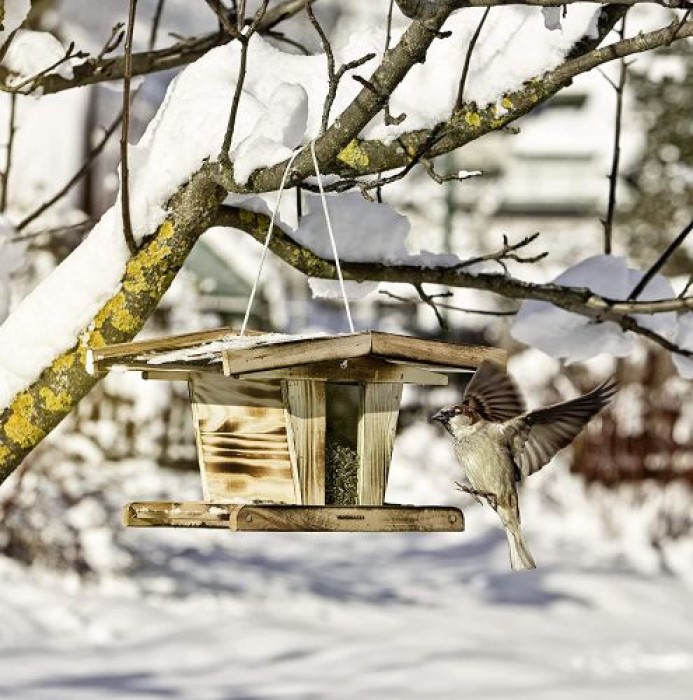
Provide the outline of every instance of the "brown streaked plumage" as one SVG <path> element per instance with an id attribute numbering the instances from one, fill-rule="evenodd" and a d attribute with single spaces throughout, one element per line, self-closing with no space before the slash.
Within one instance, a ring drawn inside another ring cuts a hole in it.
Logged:
<path id="1" fill-rule="evenodd" d="M 470 484 L 457 486 L 479 500 L 483 498 L 497 511 L 508 537 L 511 565 L 514 570 L 532 569 L 536 566 L 522 534 L 516 482 L 540 469 L 561 449 L 571 443 L 590 419 L 606 406 L 617 390 L 613 379 L 604 382 L 588 393 L 575 399 L 528 412 L 515 382 L 500 366 L 485 360 L 479 367 L 469 384 L 460 404 L 439 410 L 430 420 L 440 422 L 453 437 L 456 455 Z"/>

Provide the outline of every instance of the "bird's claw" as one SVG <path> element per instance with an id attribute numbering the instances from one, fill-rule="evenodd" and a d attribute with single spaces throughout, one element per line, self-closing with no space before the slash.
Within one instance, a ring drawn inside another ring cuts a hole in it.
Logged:
<path id="1" fill-rule="evenodd" d="M 470 486 L 456 482 L 454 483 L 457 489 L 472 496 L 478 504 L 483 505 L 482 498 L 486 500 L 489 506 L 496 510 L 497 508 L 497 499 L 494 493 L 479 491 Z"/>

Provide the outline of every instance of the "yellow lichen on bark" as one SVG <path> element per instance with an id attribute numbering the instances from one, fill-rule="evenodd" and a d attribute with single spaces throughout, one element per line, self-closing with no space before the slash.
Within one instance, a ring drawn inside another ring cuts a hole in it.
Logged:
<path id="1" fill-rule="evenodd" d="M 465 120 L 468 125 L 472 127 L 479 127 L 481 124 L 481 119 L 480 115 L 476 112 L 472 112 L 465 113 Z"/>
<path id="2" fill-rule="evenodd" d="M 344 149 L 341 150 L 337 156 L 337 160 L 356 170 L 368 168 L 370 161 L 368 155 L 360 146 L 357 140 L 353 139 Z"/>
<path id="3" fill-rule="evenodd" d="M 69 352 L 62 355 L 55 359 L 51 365 L 51 369 L 55 372 L 63 372 L 69 369 L 74 365 L 75 359 L 75 355 L 73 352 Z"/>
<path id="4" fill-rule="evenodd" d="M 159 227 L 155 239 L 147 246 L 139 250 L 136 256 L 129 261 L 126 267 L 125 279 L 123 286 L 126 291 L 132 294 L 139 294 L 151 290 L 151 279 L 147 277 L 147 273 L 160 264 L 171 251 L 169 242 L 176 232 L 173 225 L 168 219 Z"/>
<path id="5" fill-rule="evenodd" d="M 51 411 L 60 412 L 66 412 L 72 409 L 72 401 L 69 393 L 65 391 L 59 391 L 57 392 L 48 387 L 41 387 L 39 390 L 39 395 L 46 409 Z"/>
<path id="6" fill-rule="evenodd" d="M 5 423 L 4 432 L 11 441 L 22 447 L 28 447 L 39 442 L 45 436 L 45 432 L 31 420 L 34 413 L 34 400 L 32 396 L 28 394 L 19 394 L 13 403 L 10 414 Z"/>

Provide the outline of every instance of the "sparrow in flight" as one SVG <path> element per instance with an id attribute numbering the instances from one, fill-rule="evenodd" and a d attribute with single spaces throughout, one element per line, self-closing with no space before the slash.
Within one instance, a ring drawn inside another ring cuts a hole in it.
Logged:
<path id="1" fill-rule="evenodd" d="M 490 361 L 483 361 L 468 384 L 460 404 L 441 409 L 430 420 L 440 422 L 452 437 L 456 454 L 470 485 L 457 484 L 458 488 L 472 495 L 479 503 L 483 497 L 497 513 L 505 529 L 508 540 L 511 568 L 515 570 L 535 569 L 536 565 L 520 529 L 517 483 L 540 469 L 561 449 L 569 445 L 591 418 L 607 405 L 617 390 L 614 380 L 607 380 L 588 393 L 575 399 L 527 412 L 523 399 L 515 382 L 501 367 Z"/>

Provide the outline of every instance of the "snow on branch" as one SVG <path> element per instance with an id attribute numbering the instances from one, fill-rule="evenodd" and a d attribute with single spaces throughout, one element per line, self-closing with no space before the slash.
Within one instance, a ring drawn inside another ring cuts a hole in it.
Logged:
<path id="1" fill-rule="evenodd" d="M 459 9 L 481 7 L 502 7 L 516 5 L 521 5 L 547 8 L 558 7 L 579 3 L 610 4 L 623 5 L 627 7 L 644 4 L 652 4 L 671 9 L 691 9 L 693 5 L 689 0 L 396 0 L 400 9 L 408 18 L 425 19 L 443 5 L 455 10 Z"/>
<path id="2" fill-rule="evenodd" d="M 0 65 L 0 90 L 47 94 L 59 92 L 81 86 L 124 79 L 126 59 L 123 55 L 112 57 L 107 57 L 122 41 L 121 27 L 115 25 L 112 34 L 106 42 L 102 51 L 96 57 L 86 57 L 86 53 L 73 54 L 67 58 L 74 58 L 78 55 L 86 60 L 73 66 L 70 74 L 45 70 L 31 76 L 19 87 L 8 82 L 9 74 L 6 67 Z M 184 39 L 164 48 L 133 53 L 131 63 L 131 73 L 133 77 L 171 69 L 190 64 L 215 47 L 229 42 L 232 38 L 226 33 L 217 31 L 202 36 Z M 261 34 L 270 33 L 280 23 L 299 13 L 312 0 L 285 0 L 267 10 L 257 29 Z M 68 59 L 63 58 L 60 63 Z"/>
<path id="3" fill-rule="evenodd" d="M 428 283 L 453 287 L 483 290 L 514 300 L 533 300 L 577 315 L 599 324 L 612 323 L 621 329 L 649 338 L 666 349 L 685 358 L 693 358 L 693 350 L 678 345 L 660 332 L 663 328 L 659 323 L 653 327 L 641 316 L 693 310 L 693 297 L 652 299 L 648 301 L 626 301 L 597 293 L 585 286 L 555 283 L 541 284 L 523 281 L 504 274 L 471 271 L 463 264 L 436 266 L 430 263 L 360 262 L 343 261 L 341 267 L 345 279 L 354 281 L 401 282 L 415 284 Z M 336 267 L 332 261 L 313 253 L 276 226 L 269 249 L 283 260 L 307 276 L 326 279 L 337 279 Z M 214 224 L 244 231 L 260 242 L 264 242 L 269 220 L 264 214 L 248 212 L 234 207 L 223 206 Z M 630 287 L 623 284 L 623 298 L 627 297 Z M 552 336 L 560 335 L 556 328 L 549 326 Z M 669 336 L 675 328 L 666 329 Z M 480 258 L 468 262 L 478 263 Z"/>

